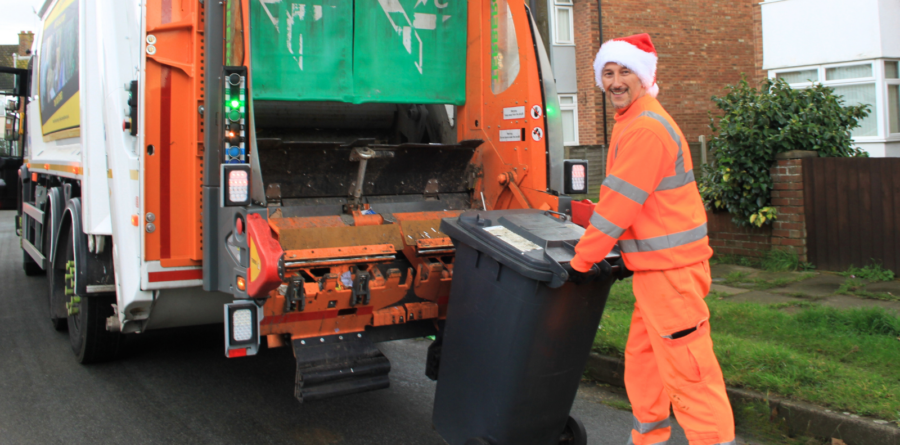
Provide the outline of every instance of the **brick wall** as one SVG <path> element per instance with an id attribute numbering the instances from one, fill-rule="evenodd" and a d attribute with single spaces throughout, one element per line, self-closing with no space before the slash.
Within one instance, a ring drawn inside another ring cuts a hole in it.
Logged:
<path id="1" fill-rule="evenodd" d="M 608 39 L 644 32 L 650 34 L 659 54 L 658 81 L 661 90 L 659 100 L 680 126 L 689 142 L 695 142 L 701 134 L 709 134 L 707 112 L 715 109 L 709 97 L 724 94 L 724 86 L 737 83 L 744 72 L 752 82 L 765 77 L 762 67 L 761 13 L 758 0 L 686 0 L 678 2 L 661 2 L 650 0 L 602 0 L 603 38 Z M 600 44 L 599 25 L 596 0 L 575 0 L 576 59 L 579 96 L 579 135 L 582 145 L 603 144 L 602 94 L 595 84 L 592 64 Z M 608 136 L 612 134 L 614 109 L 607 106 Z"/>
<path id="2" fill-rule="evenodd" d="M 772 236 L 771 241 L 773 248 L 788 250 L 792 249 L 797 252 L 801 262 L 807 262 L 807 237 L 805 221 L 802 161 L 798 156 L 816 155 L 814 152 L 798 152 L 803 154 L 798 155 L 796 151 L 779 154 L 780 157 L 793 159 L 780 159 L 772 169 L 771 174 L 774 184 L 774 189 L 772 193 L 772 205 L 776 208 L 778 213 L 775 221 L 772 225 Z"/>
<path id="3" fill-rule="evenodd" d="M 815 156 L 814 152 L 796 152 L 779 153 L 777 163 L 769 170 L 775 187 L 771 194 L 773 206 L 777 212 L 777 218 L 772 224 L 757 228 L 748 228 L 737 226 L 731 221 L 732 215 L 726 212 L 707 212 L 710 243 L 716 253 L 761 258 L 771 249 L 792 250 L 797 253 L 801 262 L 807 262 L 807 238 L 804 209 L 802 157 Z"/>
<path id="4" fill-rule="evenodd" d="M 767 225 L 761 228 L 748 228 L 738 226 L 732 222 L 732 215 L 723 211 L 714 213 L 709 211 L 707 213 L 710 244 L 716 255 L 737 255 L 758 258 L 764 257 L 771 248 L 772 227 Z"/>

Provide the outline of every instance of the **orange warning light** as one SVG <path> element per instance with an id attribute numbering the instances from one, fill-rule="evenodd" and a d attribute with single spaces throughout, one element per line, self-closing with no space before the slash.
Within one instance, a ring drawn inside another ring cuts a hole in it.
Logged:
<path id="1" fill-rule="evenodd" d="M 133 226 L 137 227 L 139 224 L 139 219 L 137 215 L 132 215 L 131 218 L 131 222 Z"/>
<path id="2" fill-rule="evenodd" d="M 238 276 L 236 281 L 237 287 L 240 291 L 245 291 L 246 289 L 246 280 L 242 277 Z"/>

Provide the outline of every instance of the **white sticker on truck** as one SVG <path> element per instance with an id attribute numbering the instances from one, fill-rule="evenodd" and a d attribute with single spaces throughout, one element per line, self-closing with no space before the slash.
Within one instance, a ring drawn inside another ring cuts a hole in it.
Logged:
<path id="1" fill-rule="evenodd" d="M 514 129 L 512 130 L 499 130 L 499 136 L 501 142 L 515 142 L 523 140 L 523 129 Z"/>
<path id="2" fill-rule="evenodd" d="M 525 106 L 520 106 L 518 107 L 509 107 L 503 108 L 503 119 L 525 119 Z"/>
<path id="3" fill-rule="evenodd" d="M 540 249 L 541 247 L 534 243 L 517 234 L 502 226 L 490 226 L 483 229 L 487 232 L 505 242 L 517 250 L 524 253 L 530 251 Z"/>

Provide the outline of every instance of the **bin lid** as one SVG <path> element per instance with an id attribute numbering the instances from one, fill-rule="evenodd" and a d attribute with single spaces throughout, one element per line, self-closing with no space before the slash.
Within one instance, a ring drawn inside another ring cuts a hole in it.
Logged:
<path id="1" fill-rule="evenodd" d="M 441 231 L 445 233 L 456 243 L 463 243 L 489 256 L 529 278 L 550 283 L 551 288 L 562 285 L 568 277 L 562 265 L 571 261 L 575 254 L 574 247 L 586 230 L 565 218 L 558 218 L 551 212 L 532 209 L 520 209 L 522 210 L 468 211 L 455 218 L 446 218 L 442 220 Z"/>

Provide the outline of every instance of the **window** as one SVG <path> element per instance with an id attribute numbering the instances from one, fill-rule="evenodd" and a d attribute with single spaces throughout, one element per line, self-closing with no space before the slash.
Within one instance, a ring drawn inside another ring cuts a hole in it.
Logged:
<path id="1" fill-rule="evenodd" d="M 856 105 L 865 104 L 870 106 L 870 114 L 859 122 L 860 126 L 850 131 L 853 138 L 874 138 L 900 132 L 900 100 L 897 96 L 900 85 L 899 73 L 900 69 L 896 61 L 870 61 L 845 64 L 798 68 L 775 72 L 774 77 L 784 80 L 794 88 L 808 88 L 812 83 L 819 82 L 834 89 L 835 93 L 843 97 L 844 105 Z"/>
<path id="2" fill-rule="evenodd" d="M 900 133 L 900 85 L 889 85 L 888 88 L 889 128 L 889 133 Z"/>
<path id="3" fill-rule="evenodd" d="M 776 74 L 776 78 L 783 79 L 790 84 L 809 82 L 814 82 L 819 80 L 818 75 L 818 69 L 813 69 L 807 70 L 785 72 Z"/>
<path id="4" fill-rule="evenodd" d="M 887 85 L 887 102 L 888 136 L 896 138 L 900 135 L 900 62 L 896 61 L 886 61 L 884 66 L 885 78 Z"/>
<path id="5" fill-rule="evenodd" d="M 844 105 L 852 105 L 869 104 L 871 107 L 871 114 L 859 122 L 860 126 L 851 131 L 852 136 L 878 136 L 877 124 L 876 95 L 876 86 L 873 82 L 867 84 L 863 84 L 840 86 L 833 87 L 835 93 L 844 97 Z"/>
<path id="6" fill-rule="evenodd" d="M 579 145 L 578 138 L 578 128 L 577 103 L 575 95 L 559 95 L 561 121 L 562 119 L 564 145 Z"/>
<path id="7" fill-rule="evenodd" d="M 885 79 L 898 79 L 898 73 L 900 73 L 900 62 L 892 61 L 888 61 L 890 62 L 885 62 Z"/>
<path id="8" fill-rule="evenodd" d="M 865 64 L 863 65 L 855 65 L 835 67 L 826 69 L 826 80 L 831 81 L 862 78 L 869 78 L 874 77 L 873 74 L 872 64 Z"/>
<path id="9" fill-rule="evenodd" d="M 558 45 L 574 45 L 574 22 L 572 0 L 554 0 L 554 21 L 553 44 Z"/>

